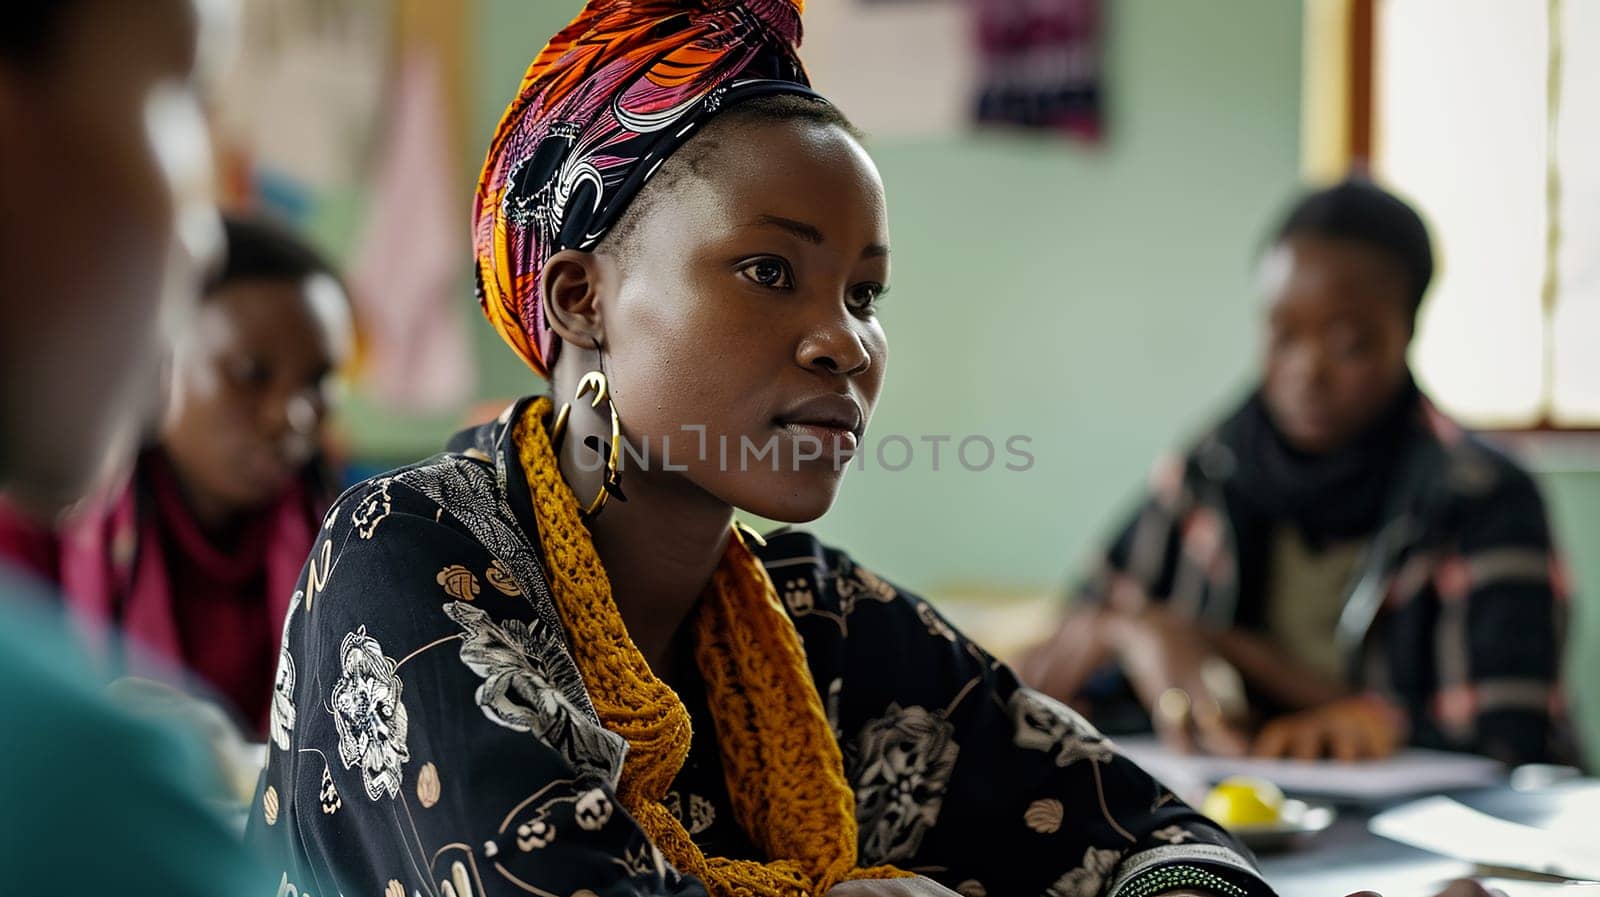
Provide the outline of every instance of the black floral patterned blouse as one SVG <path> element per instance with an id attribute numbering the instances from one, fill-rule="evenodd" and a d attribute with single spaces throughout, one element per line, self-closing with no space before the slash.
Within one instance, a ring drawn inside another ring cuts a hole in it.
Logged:
<path id="1" fill-rule="evenodd" d="M 455 451 L 357 486 L 330 511 L 287 617 L 272 713 L 268 763 L 251 816 L 249 838 L 272 858 L 284 897 L 704 894 L 701 883 L 672 869 L 612 796 L 626 742 L 601 727 L 571 658 L 541 570 L 526 482 L 508 449 L 508 424 L 523 406 L 456 440 Z M 892 863 L 936 879 L 963 896 L 1146 897 L 1178 887 L 1227 897 L 1270 895 L 1244 850 L 1129 761 L 1070 709 L 1019 684 L 1012 672 L 955 631 L 932 607 L 799 531 L 774 536 L 760 553 L 799 632 L 856 794 L 862 864 Z M 675 680 L 695 722 L 690 756 L 666 801 L 707 854 L 761 859 L 733 816 L 705 697 L 687 662 Z"/>

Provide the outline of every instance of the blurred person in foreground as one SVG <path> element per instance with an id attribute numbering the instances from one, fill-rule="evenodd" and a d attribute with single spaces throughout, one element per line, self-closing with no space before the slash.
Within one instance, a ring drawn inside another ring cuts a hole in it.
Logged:
<path id="1" fill-rule="evenodd" d="M 1513 764 L 1563 757 L 1558 702 L 1565 600 L 1543 503 L 1529 474 L 1442 415 L 1417 388 L 1406 360 L 1418 311 L 1434 270 L 1427 228 L 1410 206 L 1368 181 L 1352 180 L 1302 197 L 1282 223 L 1261 264 L 1267 307 L 1261 386 L 1184 457 L 1159 467 L 1148 499 L 1114 542 L 1054 636 L 1032 649 L 1020 666 L 1027 681 L 1108 723 L 1131 696 L 1170 743 L 1218 752 L 1349 760 L 1383 758 L 1406 744 L 1483 754 Z"/>
<path id="2" fill-rule="evenodd" d="M 158 365 L 175 318 L 191 311 L 201 269 L 221 244 L 209 192 L 209 149 L 196 95 L 197 72 L 226 8 L 193 0 L 60 0 L 8 6 L 0 35 L 0 271 L 0 489 L 37 521 L 48 522 L 88 491 L 92 480 L 131 449 L 136 428 L 154 400 Z M 47 586 L 0 561 L 0 801 L 9 819 L 0 830 L 0 864 L 8 894 L 208 895 L 250 893 L 257 876 L 228 829 L 210 810 L 192 771 L 204 764 L 192 746 L 112 708 L 51 606 Z"/>
<path id="3" fill-rule="evenodd" d="M 349 300 L 332 267 L 300 238 L 266 219 L 230 215 L 224 219 L 226 262 L 207 280 L 199 310 L 178 335 L 168 370 L 165 409 L 131 474 L 106 497 L 73 514 L 56 532 L 39 528 L 0 505 L 0 550 L 58 584 L 68 604 L 92 630 L 117 632 L 151 658 L 194 672 L 259 739 L 264 739 L 281 627 L 299 572 L 332 496 L 321 449 L 334 376 L 352 352 Z M 132 663 L 115 663 L 123 671 L 148 673 Z"/>

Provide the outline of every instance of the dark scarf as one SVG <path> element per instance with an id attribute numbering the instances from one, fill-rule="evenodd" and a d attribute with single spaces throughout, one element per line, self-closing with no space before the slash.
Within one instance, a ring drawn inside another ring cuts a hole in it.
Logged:
<path id="1" fill-rule="evenodd" d="M 1406 456 L 1425 432 L 1422 416 L 1422 395 L 1410 377 L 1385 413 L 1347 446 L 1326 454 L 1311 455 L 1295 449 L 1272 422 L 1259 389 L 1217 430 L 1215 439 L 1232 454 L 1233 464 L 1223 482 L 1224 499 L 1237 544 L 1241 623 L 1252 627 L 1263 619 L 1271 537 L 1281 526 L 1293 526 L 1312 547 L 1373 536 L 1398 508 L 1396 491 Z"/>
<path id="2" fill-rule="evenodd" d="M 1410 440 L 1420 432 L 1421 394 L 1410 378 L 1385 412 L 1347 446 L 1325 454 L 1311 455 L 1292 447 L 1270 418 L 1259 390 L 1218 430 L 1218 439 L 1232 453 L 1235 463 L 1224 485 L 1230 508 L 1237 516 L 1255 518 L 1269 525 L 1293 524 L 1312 545 L 1372 536 L 1388 514 L 1395 478 Z"/>

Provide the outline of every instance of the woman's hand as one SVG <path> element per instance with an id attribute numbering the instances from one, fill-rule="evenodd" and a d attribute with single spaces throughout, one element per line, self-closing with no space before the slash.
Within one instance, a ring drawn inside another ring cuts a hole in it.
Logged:
<path id="1" fill-rule="evenodd" d="M 1239 725 L 1248 711 L 1238 673 L 1218 655 L 1210 635 L 1197 624 L 1156 605 L 1137 612 L 1085 607 L 1071 612 L 1053 636 L 1028 651 L 1018 663 L 1019 676 L 1029 685 L 1063 702 L 1074 703 L 1087 679 L 1107 664 L 1117 660 L 1143 705 L 1149 710 L 1158 735 L 1177 750 L 1242 755 L 1249 744 Z"/>
<path id="2" fill-rule="evenodd" d="M 1251 753 L 1261 757 L 1315 760 L 1330 758 L 1345 762 L 1377 760 L 1390 756 L 1404 744 L 1407 736 L 1404 714 L 1375 696 L 1364 695 L 1341 699 L 1304 711 L 1274 720 L 1262 729 L 1251 748 Z"/>
<path id="3" fill-rule="evenodd" d="M 929 879 L 921 877 L 851 881 L 840 883 L 828 891 L 826 897 L 959 897 L 956 893 Z"/>
<path id="4" fill-rule="evenodd" d="M 1230 756 L 1243 755 L 1249 744 L 1241 729 L 1248 710 L 1242 681 L 1236 670 L 1217 654 L 1209 634 L 1197 623 L 1155 605 L 1138 613 L 1112 617 L 1104 628 L 1125 673 L 1143 704 L 1149 709 L 1157 734 L 1169 745 L 1183 752 L 1199 751 Z"/>
<path id="5" fill-rule="evenodd" d="M 1115 659 L 1114 650 L 1105 632 L 1105 622 L 1112 612 L 1091 607 L 1076 609 L 1069 613 L 1054 634 L 1027 650 L 1015 665 L 1019 678 L 1032 687 L 1065 703 L 1073 703 L 1090 677 Z"/>

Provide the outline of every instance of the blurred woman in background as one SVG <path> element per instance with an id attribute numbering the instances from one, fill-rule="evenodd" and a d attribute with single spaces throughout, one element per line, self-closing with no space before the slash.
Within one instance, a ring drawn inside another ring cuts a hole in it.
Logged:
<path id="1" fill-rule="evenodd" d="M 56 533 L 32 533 L 14 519 L 0 531 L 1 548 L 60 585 L 68 603 L 82 619 L 119 630 L 145 649 L 201 676 L 256 734 L 265 733 L 279 631 L 296 579 L 332 494 L 321 450 L 334 376 L 353 351 L 350 304 L 332 267 L 297 237 L 265 220 L 227 217 L 225 265 L 206 284 L 201 306 L 178 336 L 168 372 L 167 402 L 153 441 L 140 453 L 134 472 L 107 500 L 93 503 Z"/>
<path id="2" fill-rule="evenodd" d="M 1413 381 L 1407 359 L 1417 312 L 1434 271 L 1429 235 L 1415 210 L 1370 182 L 1350 181 L 1301 198 L 1282 223 L 1262 264 L 1267 307 L 1264 371 L 1260 387 L 1183 458 L 1157 470 L 1151 495 L 1111 547 L 1055 636 L 1035 648 L 1020 666 L 1025 679 L 1054 696 L 1088 706 L 1107 727 L 1132 696 L 1171 742 L 1220 752 L 1350 759 L 1383 757 L 1406 744 L 1475 752 L 1515 763 L 1550 759 L 1563 753 L 1557 714 L 1565 599 L 1542 502 L 1529 474 L 1437 412 Z"/>

